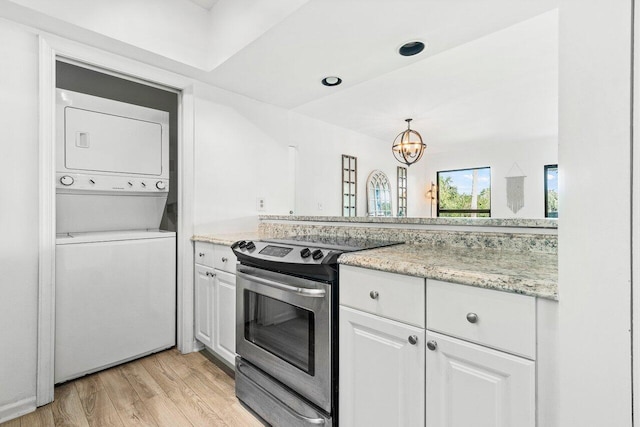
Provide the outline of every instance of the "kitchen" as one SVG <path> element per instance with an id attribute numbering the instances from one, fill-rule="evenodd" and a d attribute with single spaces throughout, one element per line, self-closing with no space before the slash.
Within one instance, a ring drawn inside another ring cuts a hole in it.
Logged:
<path id="1" fill-rule="evenodd" d="M 3 135 L 11 154 L 2 160 L 8 177 L 1 188 L 7 207 L 4 211 L 3 275 L 1 309 L 4 328 L 1 333 L 0 408 L 14 408 L 17 401 L 33 404 L 42 393 L 36 375 L 39 370 L 38 343 L 44 332 L 38 294 L 39 282 L 48 276 L 46 244 L 40 233 L 48 218 L 38 216 L 47 198 L 36 190 L 40 187 L 39 174 L 49 167 L 39 145 L 40 126 L 46 125 L 46 94 L 37 92 L 47 82 L 47 61 L 55 54 L 182 90 L 181 201 L 178 249 L 178 300 L 192 300 L 193 234 L 255 231 L 260 213 L 288 215 L 294 202 L 296 215 L 339 215 L 335 184 L 325 185 L 325 179 L 340 181 L 340 176 L 327 176 L 318 147 L 331 146 L 330 162 L 337 163 L 342 153 L 359 156 L 360 184 L 376 165 L 374 161 L 396 167 L 389 148 L 394 136 L 404 128 L 411 106 L 397 108 L 394 134 L 366 152 L 361 150 L 372 138 L 315 120 L 299 112 L 237 95 L 251 79 L 235 76 L 233 65 L 262 33 L 277 39 L 278 22 L 290 15 L 304 23 L 305 13 L 340 15 L 340 5 L 329 2 L 282 2 L 282 9 L 269 13 L 248 8 L 240 13 L 222 0 L 209 12 L 190 3 L 165 1 L 151 11 L 141 2 L 126 2 L 126 16 L 134 25 L 124 25 L 116 3 L 82 6 L 81 2 L 7 1 L 1 2 L 3 42 Z M 631 425 L 632 409 L 631 272 L 637 261 L 631 259 L 632 235 L 631 194 L 631 187 L 632 3 L 558 1 L 558 162 L 561 172 L 558 266 L 557 373 L 557 425 Z M 418 203 L 431 179 L 414 169 L 431 167 L 429 147 L 423 159 L 409 170 L 408 216 L 429 216 L 429 204 Z M 390 64 L 368 64 L 358 77 L 363 81 L 374 76 L 363 75 L 370 69 L 389 72 L 404 59 L 394 54 Z M 321 68 L 310 91 L 322 101 L 325 88 L 318 81 L 341 70 Z M 242 35 L 242 16 L 250 21 L 250 11 L 269 17 L 252 26 L 252 32 Z M 392 53 L 413 34 L 399 40 L 383 38 L 364 46 L 387 43 Z M 178 348 L 187 353 L 193 349 L 194 340 L 178 331 Z M 312 159 L 292 172 L 290 146 L 298 146 L 298 160 Z M 602 221 L 602 205 L 617 207 L 615 221 Z M 362 9 L 362 19 L 376 19 L 372 8 L 349 2 L 351 9 Z M 417 116 L 414 126 L 430 145 L 429 123 L 419 126 Z M 601 179 L 600 170 L 616 171 L 615 186 Z M 182 311 L 178 302 L 178 323 L 193 321 L 193 313 Z M 219 69 L 217 84 L 209 84 L 206 70 Z M 299 93 L 285 90 L 275 104 L 293 102 L 288 97 Z M 360 191 L 358 214 L 364 216 L 366 196 Z M 345 91 L 359 89 L 343 75 Z M 252 88 L 273 94 L 257 80 Z M 488 23 L 495 14 L 475 12 Z M 262 197 L 266 209 L 259 212 L 256 203 Z M 323 10 L 326 3 L 339 10 Z M 310 157 L 303 156 L 302 149 L 310 150 Z M 386 174 L 395 178 L 395 168 Z M 149 13 L 157 26 L 149 24 Z M 210 49 L 216 55 L 202 55 Z"/>

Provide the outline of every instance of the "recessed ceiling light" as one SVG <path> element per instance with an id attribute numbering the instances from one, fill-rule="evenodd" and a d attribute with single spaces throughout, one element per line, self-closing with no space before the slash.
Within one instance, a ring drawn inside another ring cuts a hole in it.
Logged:
<path id="1" fill-rule="evenodd" d="M 336 86 L 342 83 L 342 79 L 338 77 L 333 76 L 329 76 L 322 79 L 322 84 L 326 86 Z"/>
<path id="2" fill-rule="evenodd" d="M 403 45 L 399 48 L 399 54 L 403 56 L 412 56 L 421 53 L 425 48 L 425 43 L 418 41 L 411 41 L 413 42 L 408 42 Z"/>

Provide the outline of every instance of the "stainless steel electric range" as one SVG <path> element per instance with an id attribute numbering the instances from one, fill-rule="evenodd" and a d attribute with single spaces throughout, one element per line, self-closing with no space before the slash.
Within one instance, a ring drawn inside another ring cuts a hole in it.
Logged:
<path id="1" fill-rule="evenodd" d="M 338 353 L 337 342 L 339 274 L 337 260 L 342 253 L 375 248 L 400 243 L 318 236 L 299 236 L 283 240 L 240 241 L 233 244 L 232 248 L 238 259 L 236 294 L 236 396 L 269 423 L 277 427 L 318 425 L 337 426 Z"/>

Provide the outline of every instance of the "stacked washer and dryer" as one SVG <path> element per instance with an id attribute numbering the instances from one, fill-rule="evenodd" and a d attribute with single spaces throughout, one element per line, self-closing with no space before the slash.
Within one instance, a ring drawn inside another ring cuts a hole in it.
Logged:
<path id="1" fill-rule="evenodd" d="M 175 345 L 176 297 L 176 233 L 159 230 L 169 190 L 169 113 L 57 88 L 56 189 L 56 266 L 55 383 L 59 383 L 170 347 Z"/>

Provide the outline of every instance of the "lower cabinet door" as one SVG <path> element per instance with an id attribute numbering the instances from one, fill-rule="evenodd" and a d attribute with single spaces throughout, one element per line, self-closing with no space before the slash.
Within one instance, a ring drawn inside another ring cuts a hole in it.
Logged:
<path id="1" fill-rule="evenodd" d="M 236 275 L 219 270 L 215 270 L 216 276 L 214 295 L 214 314 L 213 325 L 214 329 L 212 350 L 233 366 L 235 363 L 235 343 L 236 315 Z"/>
<path id="2" fill-rule="evenodd" d="M 425 426 L 425 403 L 425 330 L 345 307 L 340 305 L 339 314 L 339 425 L 354 427 Z"/>
<path id="3" fill-rule="evenodd" d="M 535 427 L 535 362 L 436 333 L 427 330 L 426 419 L 426 426 L 433 427 Z"/>
<path id="4" fill-rule="evenodd" d="M 201 342 L 206 346 L 211 348 L 213 344 L 213 326 L 212 317 L 213 313 L 214 287 L 214 277 L 213 269 L 196 263 L 195 268 L 195 331 L 196 339 Z"/>

